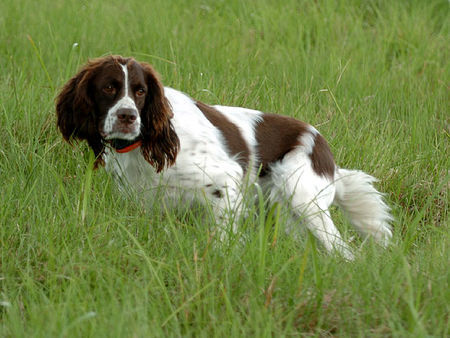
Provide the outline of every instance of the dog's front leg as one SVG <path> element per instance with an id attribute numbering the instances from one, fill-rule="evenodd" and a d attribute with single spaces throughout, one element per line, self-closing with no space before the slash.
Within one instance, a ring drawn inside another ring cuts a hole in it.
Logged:
<path id="1" fill-rule="evenodd" d="M 216 220 L 215 237 L 221 242 L 225 242 L 233 235 L 237 233 L 237 224 L 240 218 L 242 205 L 242 195 L 236 183 L 230 180 L 219 187 L 217 186 L 212 186 L 205 192 L 208 203 L 212 208 Z"/>

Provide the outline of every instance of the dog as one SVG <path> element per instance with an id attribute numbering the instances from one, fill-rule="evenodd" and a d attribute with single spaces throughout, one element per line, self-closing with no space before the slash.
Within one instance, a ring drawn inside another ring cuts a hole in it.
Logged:
<path id="1" fill-rule="evenodd" d="M 339 206 L 358 232 L 365 237 L 370 236 L 386 247 L 392 235 L 390 209 L 373 185 L 375 178 L 361 171 L 342 169 L 336 165 L 326 140 L 313 126 L 290 117 L 266 113 L 248 108 L 204 104 L 177 90 L 163 86 L 157 73 L 149 64 L 118 56 L 107 56 L 90 61 L 64 85 L 56 100 L 57 125 L 66 141 L 86 140 L 96 157 L 95 166 L 103 166 L 114 175 L 123 188 L 136 192 L 139 198 L 152 199 L 155 187 L 163 187 L 169 199 L 176 198 L 181 192 L 190 199 L 195 199 L 212 207 L 222 240 L 228 230 L 236 232 L 238 219 L 242 212 L 243 187 L 247 184 L 259 184 L 270 202 L 288 203 L 293 216 L 299 226 L 303 223 L 328 251 L 338 253 L 347 259 L 353 259 L 353 252 L 341 237 L 331 218 L 329 209 L 332 204 Z"/>

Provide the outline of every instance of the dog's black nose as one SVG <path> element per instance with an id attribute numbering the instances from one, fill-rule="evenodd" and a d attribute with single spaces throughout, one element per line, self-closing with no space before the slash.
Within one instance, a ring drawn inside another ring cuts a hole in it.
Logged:
<path id="1" fill-rule="evenodd" d="M 117 111 L 117 116 L 119 120 L 121 123 L 130 124 L 134 122 L 137 118 L 137 113 L 135 109 L 129 108 L 122 108 Z"/>

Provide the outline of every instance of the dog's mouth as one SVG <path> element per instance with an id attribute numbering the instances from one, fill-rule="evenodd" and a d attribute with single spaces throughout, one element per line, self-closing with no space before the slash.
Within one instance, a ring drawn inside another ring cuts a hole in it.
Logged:
<path id="1" fill-rule="evenodd" d="M 117 152 L 120 153 L 125 153 L 135 149 L 139 147 L 142 143 L 142 139 L 139 128 L 134 128 L 130 126 L 122 126 L 114 129 L 110 132 L 105 132 L 104 130 L 100 130 L 100 134 L 103 140 L 104 144 L 106 144 Z"/>
<path id="2" fill-rule="evenodd" d="M 120 139 L 129 141 L 132 140 L 136 139 L 140 134 L 140 129 L 138 125 L 131 124 L 133 125 L 116 125 L 111 128 L 111 131 L 105 131 L 102 127 L 99 131 L 101 137 L 105 140 Z"/>

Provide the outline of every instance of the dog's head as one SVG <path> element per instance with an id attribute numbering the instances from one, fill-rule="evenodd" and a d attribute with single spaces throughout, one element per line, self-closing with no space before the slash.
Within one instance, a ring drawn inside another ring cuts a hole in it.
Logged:
<path id="1" fill-rule="evenodd" d="M 70 142 L 74 139 L 86 140 L 94 152 L 97 158 L 96 164 L 101 163 L 105 145 L 116 140 L 134 141 L 139 139 L 142 143 L 141 151 L 145 159 L 154 166 L 159 173 L 164 167 L 174 163 L 179 147 L 179 141 L 170 121 L 173 115 L 169 104 L 164 95 L 164 89 L 157 74 L 150 65 L 138 62 L 131 58 L 125 58 L 118 56 L 108 56 L 89 61 L 62 89 L 57 98 L 56 107 L 58 127 L 66 140 Z"/>

